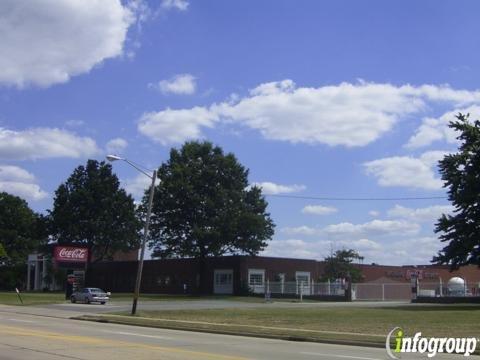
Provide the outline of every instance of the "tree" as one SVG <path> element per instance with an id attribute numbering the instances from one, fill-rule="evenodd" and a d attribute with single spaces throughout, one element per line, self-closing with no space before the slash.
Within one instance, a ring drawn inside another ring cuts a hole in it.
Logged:
<path id="1" fill-rule="evenodd" d="M 45 238 L 43 233 L 39 231 L 43 218 L 30 209 L 26 201 L 16 196 L 4 192 L 0 192 L 0 248 L 3 248 L 4 256 L 0 256 L 9 259 L 5 262 L 12 265 L 17 264 L 25 264 L 28 254 L 37 249 Z"/>
<path id="2" fill-rule="evenodd" d="M 7 254 L 2 244 L 0 242 L 0 264 L 7 259 Z"/>
<path id="3" fill-rule="evenodd" d="M 53 209 L 50 213 L 51 224 L 50 229 L 53 239 L 60 244 L 71 244 L 85 246 L 89 249 L 88 263 L 92 262 L 92 257 L 97 261 L 110 258 L 116 251 L 126 251 L 137 248 L 139 244 L 139 232 L 141 225 L 139 220 L 136 216 L 134 201 L 120 186 L 117 176 L 113 174 L 111 165 L 93 160 L 88 160 L 86 166 L 80 166 L 76 168 L 66 182 L 60 185 L 55 193 Z"/>
<path id="4" fill-rule="evenodd" d="M 44 218 L 30 209 L 26 201 L 16 196 L 0 191 L 0 289 L 11 290 L 16 287 L 22 288 L 24 282 L 26 271 L 26 261 L 29 253 L 33 252 L 38 249 L 47 238 L 46 233 L 41 230 L 44 228 Z"/>
<path id="5" fill-rule="evenodd" d="M 458 132 L 457 138 L 460 142 L 459 152 L 446 155 L 439 163 L 439 168 L 445 188 L 448 188 L 448 198 L 455 207 L 455 215 L 447 215 L 443 214 L 436 224 L 435 232 L 441 234 L 439 237 L 441 241 L 448 244 L 431 260 L 439 264 L 448 264 L 453 269 L 469 264 L 480 265 L 480 130 L 480 121 L 476 120 L 472 123 L 468 120 L 469 116 L 459 113 L 456 120 L 450 122 L 449 127 Z"/>
<path id="6" fill-rule="evenodd" d="M 266 210 L 267 204 L 259 188 L 254 186 L 248 187 L 248 172 L 231 153 L 225 155 L 220 147 L 214 146 L 209 142 L 186 142 L 180 150 L 171 149 L 169 161 L 162 165 L 157 173 L 161 183 L 156 187 L 153 208 L 150 245 L 153 249 L 153 257 L 193 257 L 203 259 L 210 256 L 220 256 L 226 254 L 245 254 L 254 255 L 265 248 L 274 231 L 274 224 Z"/>
<path id="7" fill-rule="evenodd" d="M 355 260 L 363 260 L 363 257 L 358 254 L 359 253 L 352 249 L 343 249 L 341 250 L 337 250 L 334 254 L 330 256 L 325 258 L 324 279 L 327 280 L 334 281 L 338 279 L 350 277 L 352 282 L 358 282 L 362 280 L 362 274 L 360 269 L 356 268 L 353 264 Z"/>

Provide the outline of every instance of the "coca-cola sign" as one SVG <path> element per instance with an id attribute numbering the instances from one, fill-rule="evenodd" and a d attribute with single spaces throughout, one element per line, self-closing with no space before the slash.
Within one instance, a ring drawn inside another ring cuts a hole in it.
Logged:
<path id="1" fill-rule="evenodd" d="M 87 262 L 88 256 L 88 249 L 84 248 L 65 246 L 56 246 L 54 249 L 54 257 L 57 262 L 74 262 L 78 263 L 83 262 Z"/>

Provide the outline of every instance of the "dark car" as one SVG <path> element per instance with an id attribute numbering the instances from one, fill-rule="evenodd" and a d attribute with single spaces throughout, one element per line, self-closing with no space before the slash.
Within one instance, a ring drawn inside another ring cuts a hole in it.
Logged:
<path id="1" fill-rule="evenodd" d="M 105 304 L 109 299 L 108 293 L 101 289 L 97 288 L 83 288 L 82 290 L 75 292 L 71 295 L 70 299 L 72 303 L 81 302 L 88 304 L 93 302 L 97 302 L 103 304 Z"/>

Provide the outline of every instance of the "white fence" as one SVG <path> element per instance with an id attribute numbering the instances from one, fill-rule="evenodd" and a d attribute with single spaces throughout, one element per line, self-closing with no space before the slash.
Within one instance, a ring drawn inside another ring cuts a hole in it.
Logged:
<path id="1" fill-rule="evenodd" d="M 249 287 L 252 292 L 258 294 L 269 294 L 276 295 L 274 294 L 287 295 L 301 295 L 305 296 L 310 295 L 345 295 L 345 290 L 343 284 L 334 282 L 330 283 L 321 283 L 312 281 L 310 282 L 271 282 L 267 281 L 262 284 L 250 284 Z"/>
<path id="2" fill-rule="evenodd" d="M 340 282 L 297 282 L 271 282 L 267 281 L 261 284 L 250 284 L 249 287 L 251 292 L 259 294 L 306 296 L 345 295 L 345 285 Z M 389 301 L 396 301 L 403 300 L 407 301 L 412 299 L 412 285 L 409 283 L 354 283 L 352 286 L 352 300 Z M 440 281 L 435 283 L 431 282 L 424 282 L 420 281 L 418 285 L 417 292 L 418 296 L 436 297 L 455 296 L 480 296 L 479 284 L 471 283 L 467 283 L 462 287 L 453 288 L 447 286 Z"/>
<path id="3" fill-rule="evenodd" d="M 480 296 L 479 283 L 467 282 L 463 284 L 445 284 L 441 282 L 419 282 L 418 290 L 417 292 L 418 296 L 437 297 L 465 297 Z"/>
<path id="4" fill-rule="evenodd" d="M 392 301 L 397 300 L 412 300 L 412 285 L 409 283 L 356 283 L 352 285 L 352 300 Z M 480 296 L 479 284 L 471 283 L 464 283 L 466 285 L 454 287 L 446 285 L 441 282 L 427 282 L 419 281 L 417 291 L 417 296 L 429 297 L 468 296 Z"/>

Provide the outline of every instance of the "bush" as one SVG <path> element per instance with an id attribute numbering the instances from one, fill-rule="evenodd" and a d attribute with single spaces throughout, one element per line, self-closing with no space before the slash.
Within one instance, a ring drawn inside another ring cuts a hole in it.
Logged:
<path id="1" fill-rule="evenodd" d="M 26 281 L 27 267 L 24 263 L 19 265 L 15 265 L 5 266 L 0 267 L 0 290 L 6 290 L 11 291 L 16 288 L 23 289 L 26 287 Z"/>

